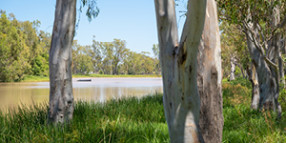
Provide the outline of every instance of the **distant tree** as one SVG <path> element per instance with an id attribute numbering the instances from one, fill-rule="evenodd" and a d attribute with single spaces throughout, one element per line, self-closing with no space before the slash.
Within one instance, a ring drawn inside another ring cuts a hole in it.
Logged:
<path id="1" fill-rule="evenodd" d="M 159 45 L 157 44 L 153 44 L 152 50 L 155 57 L 154 61 L 155 69 L 155 73 L 157 74 L 161 74 L 161 69 L 160 62 L 159 58 L 160 59 L 159 49 Z"/>
<path id="2" fill-rule="evenodd" d="M 114 47 L 113 43 L 109 42 L 103 42 L 99 45 L 101 46 L 101 50 L 104 56 L 103 58 L 102 65 L 104 74 L 113 74 L 113 47 Z"/>
<path id="3" fill-rule="evenodd" d="M 101 73 L 102 71 L 102 63 L 103 57 L 100 47 L 100 42 L 93 40 L 92 42 L 92 46 L 91 46 L 92 48 L 91 55 L 93 67 L 93 72 L 96 73 Z"/>
<path id="4" fill-rule="evenodd" d="M 25 34 L 21 28 L 21 23 L 17 21 L 15 17 L 10 17 L 10 19 L 9 19 L 4 11 L 1 11 L 0 14 L 1 14 L 0 21 L 0 81 L 4 82 L 9 81 L 19 81 L 23 79 L 24 78 L 24 74 L 28 72 L 30 68 L 30 65 L 29 60 L 30 54 L 29 47 L 26 45 L 25 40 Z"/>
<path id="5" fill-rule="evenodd" d="M 286 22 L 285 12 L 286 12 L 285 8 L 286 3 L 282 0 L 273 0 L 269 1 L 265 0 L 262 1 L 250 0 L 246 2 L 245 1 L 227 0 L 218 0 L 218 4 L 220 5 L 220 18 L 229 22 L 230 23 L 240 26 L 244 33 L 246 38 L 247 46 L 251 59 L 256 70 L 259 84 L 260 98 L 255 105 L 254 109 L 270 108 L 276 110 L 278 113 L 278 117 L 280 118 L 282 110 L 280 105 L 278 101 L 279 93 L 279 84 L 281 80 L 280 76 L 284 75 L 281 69 L 283 69 L 282 65 L 281 50 L 281 43 L 283 40 L 283 32 L 285 29 Z"/>
<path id="6" fill-rule="evenodd" d="M 127 51 L 126 46 L 126 42 L 119 39 L 114 39 L 113 44 L 114 48 L 113 49 L 114 53 L 113 54 L 113 63 L 112 61 L 113 67 L 113 74 L 119 74 L 119 67 L 120 65 L 118 64 L 122 64 L 124 57 L 125 56 Z"/>
<path id="7" fill-rule="evenodd" d="M 93 60 L 91 55 L 93 54 L 90 46 L 82 46 L 78 44 L 77 45 L 77 41 L 74 41 L 73 45 L 72 54 L 72 70 L 73 74 L 90 74 L 93 70 Z"/>
<path id="8" fill-rule="evenodd" d="M 244 34 L 240 28 L 236 25 L 230 24 L 226 21 L 222 21 L 220 25 L 221 35 L 221 39 L 222 47 L 221 45 L 222 51 L 222 66 L 224 74 L 224 77 L 226 77 L 230 79 L 230 80 L 234 80 L 236 75 L 235 74 L 236 67 L 239 67 L 239 71 L 240 70 L 243 77 L 246 77 L 246 71 L 245 69 L 249 66 L 250 62 L 250 56 L 247 47 L 246 40 Z"/>

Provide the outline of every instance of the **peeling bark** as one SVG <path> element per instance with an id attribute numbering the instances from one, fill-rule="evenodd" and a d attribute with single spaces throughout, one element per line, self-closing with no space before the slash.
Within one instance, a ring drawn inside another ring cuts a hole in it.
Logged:
<path id="1" fill-rule="evenodd" d="M 205 23 L 202 37 L 197 58 L 198 58 L 198 74 L 197 81 L 200 98 L 201 107 L 200 110 L 200 119 L 199 123 L 201 132 L 204 140 L 207 143 L 218 143 L 222 142 L 223 119 L 222 109 L 223 104 L 222 99 L 221 84 L 222 80 L 221 63 L 221 55 L 220 38 L 218 25 L 217 10 L 215 1 L 211 0 L 207 0 L 207 13 L 205 19 Z"/>
<path id="2" fill-rule="evenodd" d="M 175 5 L 174 0 L 155 0 L 155 4 L 157 21 L 157 25 L 160 53 L 160 59 L 162 67 L 163 85 L 164 94 L 163 99 L 166 119 L 167 121 L 171 142 L 177 143 L 186 142 L 204 142 L 204 139 L 201 133 L 199 124 L 201 103 L 198 87 L 198 74 L 197 59 L 200 42 L 204 26 L 205 17 L 207 13 L 208 25 L 208 30 L 205 30 L 206 46 L 204 46 L 206 50 L 201 50 L 207 66 L 199 67 L 204 69 L 205 74 L 200 78 L 203 83 L 201 87 L 204 89 L 199 92 L 204 92 L 206 96 L 206 100 L 203 100 L 204 105 L 211 104 L 211 106 L 205 106 L 205 109 L 214 107 L 214 110 L 205 113 L 209 116 L 205 118 L 206 122 L 202 125 L 211 125 L 211 127 L 221 127 L 219 130 L 216 128 L 209 128 L 205 126 L 204 134 L 207 141 L 212 138 L 216 141 L 221 141 L 222 132 L 222 109 L 221 88 L 220 47 L 218 32 L 218 26 L 215 0 L 209 0 L 208 5 L 209 9 L 206 14 L 206 0 L 189 0 L 188 5 L 188 10 L 186 22 L 184 26 L 180 42 L 178 43 L 177 27 L 175 11 Z M 210 122 L 208 119 L 213 119 L 218 118 Z M 217 93 L 209 94 L 212 91 Z M 215 44 L 215 46 L 211 45 L 209 44 Z M 209 97 L 213 99 L 208 100 Z"/>
<path id="3" fill-rule="evenodd" d="M 257 110 L 259 105 L 260 97 L 259 90 L 259 86 L 257 73 L 254 65 L 252 64 L 250 71 L 250 81 L 252 85 L 252 93 L 251 108 Z"/>
<path id="4" fill-rule="evenodd" d="M 72 43 L 74 35 L 75 28 L 76 12 L 76 0 L 57 0 L 56 7 L 54 24 L 52 38 L 49 60 L 49 64 L 50 90 L 50 94 L 49 107 L 48 118 L 49 122 L 54 124 L 68 122 L 72 119 L 74 107 L 73 99 L 72 84 L 71 63 L 72 57 L 71 51 Z"/>

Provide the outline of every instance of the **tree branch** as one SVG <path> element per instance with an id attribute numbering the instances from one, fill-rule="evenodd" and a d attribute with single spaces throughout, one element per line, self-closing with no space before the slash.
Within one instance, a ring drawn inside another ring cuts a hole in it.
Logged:
<path id="1" fill-rule="evenodd" d="M 262 51 L 264 50 L 260 47 L 262 47 L 257 41 L 256 39 L 255 41 L 254 35 L 255 35 L 251 28 L 248 26 L 247 22 L 243 21 L 243 23 L 244 27 L 248 30 L 246 31 L 245 31 L 248 36 L 252 42 L 253 42 L 255 46 L 259 51 L 262 55 L 265 55 L 265 51 Z M 251 32 L 250 33 L 250 35 L 249 35 L 247 31 Z"/>

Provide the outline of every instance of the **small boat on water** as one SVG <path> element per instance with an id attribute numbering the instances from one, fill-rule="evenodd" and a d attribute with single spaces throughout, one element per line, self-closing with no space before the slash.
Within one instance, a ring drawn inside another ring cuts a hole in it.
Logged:
<path id="1" fill-rule="evenodd" d="M 89 79 L 80 79 L 76 81 L 80 82 L 91 82 L 93 80 Z"/>

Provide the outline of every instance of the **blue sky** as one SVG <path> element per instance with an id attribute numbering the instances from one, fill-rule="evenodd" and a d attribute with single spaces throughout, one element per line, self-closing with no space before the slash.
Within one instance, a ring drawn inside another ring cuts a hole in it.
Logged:
<path id="1" fill-rule="evenodd" d="M 92 45 L 93 34 L 95 36 L 95 40 L 105 42 L 111 41 L 115 38 L 127 41 L 127 48 L 137 52 L 145 51 L 152 53 L 152 45 L 158 43 L 156 24 L 155 9 L 154 4 L 154 0 L 97 0 L 97 3 L 100 10 L 98 17 L 94 19 L 90 22 L 88 21 L 84 11 L 83 12 L 80 17 L 80 22 L 76 32 L 75 40 L 78 40 L 78 43 L 82 45 Z M 4 10 L 8 13 L 13 13 L 19 21 L 23 21 L 30 20 L 28 21 L 39 20 L 41 23 L 40 29 L 51 33 L 53 25 L 56 0 L 0 0 L 0 9 Z M 180 23 L 178 27 L 180 30 L 183 26 L 184 18 L 178 19 L 176 20 Z"/>

